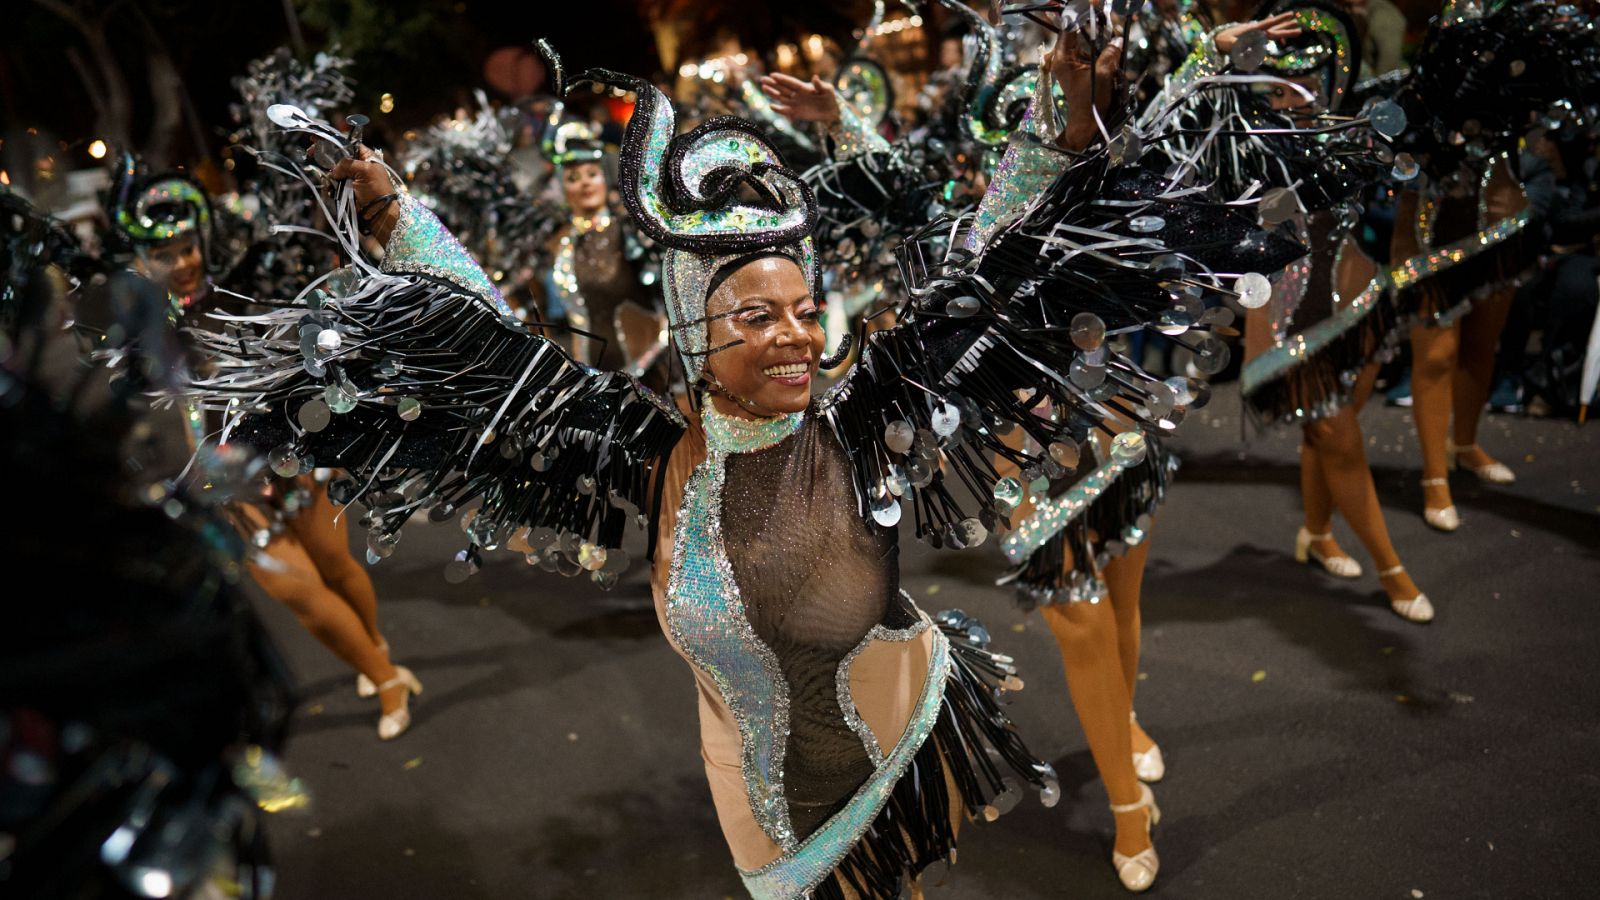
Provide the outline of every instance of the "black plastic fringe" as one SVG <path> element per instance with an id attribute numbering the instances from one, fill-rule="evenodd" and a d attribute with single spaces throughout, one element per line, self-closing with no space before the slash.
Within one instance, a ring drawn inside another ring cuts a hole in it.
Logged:
<path id="1" fill-rule="evenodd" d="M 1269 422 L 1300 423 L 1318 420 L 1335 413 L 1349 401 L 1351 392 L 1362 369 L 1400 337 L 1399 327 L 1402 321 L 1392 295 L 1375 298 L 1373 308 L 1356 323 L 1278 377 L 1259 385 L 1244 399 L 1258 424 Z"/>
<path id="2" fill-rule="evenodd" d="M 1126 470 L 1078 517 L 997 582 L 1014 586 L 1018 604 L 1026 609 L 1070 600 L 1069 591 L 1096 583 L 1107 556 L 1120 556 L 1129 548 L 1130 529 L 1147 533 L 1180 464 L 1178 458 L 1159 441 L 1149 440 L 1144 460 Z M 1071 489 L 1072 483 L 1064 483 L 1059 490 Z"/>
<path id="3" fill-rule="evenodd" d="M 1426 326 L 1451 323 L 1469 311 L 1472 303 L 1504 288 L 1514 286 L 1536 262 L 1543 244 L 1526 227 L 1494 246 L 1474 254 L 1461 262 L 1396 291 L 1395 307 L 1403 320 Z"/>

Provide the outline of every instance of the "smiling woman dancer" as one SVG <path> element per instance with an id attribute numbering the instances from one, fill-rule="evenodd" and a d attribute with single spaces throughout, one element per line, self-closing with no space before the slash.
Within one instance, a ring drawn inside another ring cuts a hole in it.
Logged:
<path id="1" fill-rule="evenodd" d="M 639 227 L 665 248 L 663 276 L 673 337 L 691 394 L 672 407 L 627 375 L 584 368 L 517 322 L 461 248 L 364 148 L 343 148 L 343 136 L 293 110 L 279 110 L 280 121 L 354 155 L 332 168 L 336 233 L 359 272 L 353 288 L 255 318 L 263 338 L 229 343 L 230 370 L 198 388 L 211 404 L 241 401 L 235 437 L 345 466 L 363 486 L 377 542 L 395 542 L 400 525 L 422 507 L 438 522 L 481 500 L 465 523 L 471 543 L 452 567 L 472 570 L 483 551 L 512 546 L 537 564 L 611 585 L 625 562 L 620 539 L 631 522 L 650 531 L 654 597 L 663 631 L 692 668 L 699 688 L 702 755 L 721 826 L 746 886 L 755 898 L 897 897 L 933 861 L 952 858 L 960 813 L 992 818 L 1016 799 L 1018 778 L 1039 788 L 1047 805 L 1060 796 L 1053 771 L 1025 748 L 999 706 L 1000 690 L 1021 688 L 1008 658 L 987 651 L 987 632 L 959 610 L 928 617 L 899 587 L 897 523 L 909 513 L 918 536 L 936 545 L 975 546 L 999 526 L 1010 492 L 989 463 L 997 453 L 1030 470 L 1040 459 L 1007 447 L 996 433 L 1022 427 L 1043 447 L 1087 442 L 1114 414 L 1156 428 L 1146 404 L 1162 384 L 1112 352 L 1084 362 L 1065 334 L 1074 315 L 1092 310 L 1114 329 L 1154 322 L 1173 301 L 1149 266 L 1094 253 L 1056 233 L 1105 235 L 1164 198 L 1097 201 L 1113 163 L 1101 148 L 1067 155 L 1060 178 L 1028 203 L 980 257 L 917 258 L 899 325 L 871 336 L 856 367 L 823 399 L 811 396 L 812 376 L 844 355 L 825 358 L 815 299 L 814 200 L 749 123 L 719 118 L 679 136 L 668 99 L 642 81 L 597 70 L 583 79 L 635 91 L 640 100 L 626 131 L 620 190 Z M 1058 44 L 1066 87 L 1088 119 L 1069 121 L 1061 146 L 1087 148 L 1098 133 L 1092 113 L 1108 118 L 1121 45 L 1103 25 L 1094 38 L 1068 31 Z M 1089 400 L 1065 374 L 1075 362 L 1117 370 Z M 387 249 L 381 268 L 361 256 L 354 237 L 356 213 Z M 1128 238 L 1140 255 L 1170 249 L 1155 236 Z M 334 332 L 325 343 L 300 341 L 311 326 Z M 1217 278 L 1192 275 L 1204 294 L 1221 292 Z M 960 484 L 979 502 L 977 516 L 962 510 Z M 1043 401 L 1061 411 L 1057 420 L 1030 414 Z"/>

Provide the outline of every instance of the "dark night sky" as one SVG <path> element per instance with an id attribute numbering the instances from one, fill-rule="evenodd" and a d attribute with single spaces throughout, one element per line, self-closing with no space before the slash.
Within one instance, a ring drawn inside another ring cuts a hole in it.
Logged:
<path id="1" fill-rule="evenodd" d="M 547 37 L 561 50 L 571 70 L 597 65 L 649 75 L 658 67 L 652 37 L 634 0 L 591 0 L 557 3 L 546 0 L 515 4 L 429 0 L 314 0 L 297 7 L 318 6 L 347 14 L 349 6 L 370 4 L 398 17 L 416 9 L 433 17 L 426 31 L 356 54 L 357 98 L 352 105 L 377 117 L 378 96 L 387 91 L 395 95 L 397 108 L 386 124 L 397 129 L 418 125 L 469 97 L 472 88 L 483 86 L 482 63 L 490 51 L 502 46 L 528 46 L 535 37 Z M 167 46 L 215 150 L 233 97 L 230 79 L 242 73 L 246 62 L 290 42 L 282 0 L 231 2 L 175 0 L 134 0 L 121 4 L 106 33 L 134 102 L 134 141 L 138 143 L 151 115 L 143 48 L 152 32 Z M 32 0 L 2 0 L 12 23 L 0 37 L 0 135 L 12 135 L 28 126 L 72 143 L 94 137 L 94 107 L 68 53 L 89 54 L 82 37 Z M 325 46 L 329 33 L 305 26 L 307 42 L 313 50 Z M 111 0 L 65 0 L 96 10 L 113 5 Z"/>

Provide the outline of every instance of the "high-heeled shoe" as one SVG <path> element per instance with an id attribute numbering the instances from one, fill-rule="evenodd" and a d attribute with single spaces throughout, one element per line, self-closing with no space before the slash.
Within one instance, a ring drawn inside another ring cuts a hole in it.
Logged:
<path id="1" fill-rule="evenodd" d="M 1137 777 L 1141 782 L 1150 783 L 1158 783 L 1164 778 L 1165 772 L 1164 758 L 1159 746 L 1153 742 L 1148 750 L 1141 752 L 1135 751 L 1132 755 L 1133 766 Z M 1130 711 L 1130 723 L 1136 722 L 1136 713 Z"/>
<path id="2" fill-rule="evenodd" d="M 1455 532 L 1460 526 L 1460 518 L 1456 506 L 1454 504 L 1440 509 L 1424 508 L 1423 516 L 1426 523 L 1437 530 L 1445 532 Z M 1423 487 L 1437 486 L 1448 486 L 1448 478 L 1422 479 L 1421 483 Z"/>
<path id="3" fill-rule="evenodd" d="M 376 696 L 378 692 L 377 686 L 364 673 L 358 673 L 356 688 L 358 697 L 369 698 Z M 389 651 L 389 646 L 385 638 L 380 638 L 376 646 L 387 658 Z"/>
<path id="4" fill-rule="evenodd" d="M 1473 466 L 1461 460 L 1461 453 L 1469 451 L 1483 452 L 1476 444 L 1458 446 L 1447 440 L 1447 465 L 1451 471 L 1459 467 L 1470 472 L 1485 482 L 1495 484 L 1511 484 L 1515 482 L 1515 474 L 1509 467 L 1497 460 L 1482 466 Z"/>
<path id="5" fill-rule="evenodd" d="M 385 741 L 394 739 L 403 734 L 411 725 L 411 716 L 409 710 L 409 700 L 411 695 L 420 694 L 423 688 L 420 682 L 410 670 L 403 666 L 395 666 L 395 676 L 377 687 L 378 694 L 397 686 L 403 686 L 407 689 L 402 694 L 400 707 L 395 710 L 381 715 L 378 724 L 378 736 Z"/>
<path id="6" fill-rule="evenodd" d="M 1427 623 L 1433 620 L 1435 611 L 1426 595 L 1420 592 L 1411 600 L 1397 600 L 1391 599 L 1390 604 L 1393 611 L 1403 618 L 1416 623 Z M 1404 566 L 1396 566 L 1379 572 L 1380 579 L 1405 573 Z"/>
<path id="7" fill-rule="evenodd" d="M 1121 882 L 1128 891 L 1138 893 L 1148 890 L 1153 884 L 1159 870 L 1159 859 L 1152 842 L 1150 847 L 1131 857 L 1113 851 L 1112 861 Z M 1140 783 L 1141 798 L 1137 803 L 1122 805 L 1111 804 L 1110 809 L 1115 814 L 1125 814 L 1148 808 L 1146 835 L 1160 820 L 1160 810 L 1148 785 Z"/>
<path id="8" fill-rule="evenodd" d="M 1358 562 L 1347 555 L 1323 556 L 1313 546 L 1314 542 L 1332 540 L 1332 534 L 1314 534 L 1302 525 L 1297 534 L 1295 545 L 1294 557 L 1297 562 L 1307 563 L 1314 558 L 1330 574 L 1338 578 L 1351 579 L 1359 578 L 1362 574 L 1362 568 Z"/>

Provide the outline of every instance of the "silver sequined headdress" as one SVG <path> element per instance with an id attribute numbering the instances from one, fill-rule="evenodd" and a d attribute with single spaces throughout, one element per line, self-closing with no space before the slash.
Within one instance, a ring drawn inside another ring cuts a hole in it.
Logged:
<path id="1" fill-rule="evenodd" d="M 604 70 L 590 70 L 574 83 L 597 82 L 635 93 L 638 100 L 625 131 L 620 163 L 620 192 L 635 224 L 664 248 L 663 278 L 670 326 L 690 385 L 700 380 L 709 351 L 705 304 L 712 279 L 723 265 L 755 252 L 770 252 L 794 259 L 815 291 L 817 275 L 815 252 L 810 238 L 818 217 L 815 198 L 799 175 L 784 167 L 782 158 L 752 123 L 733 117 L 717 117 L 677 136 L 675 112 L 667 97 L 646 81 Z"/>

